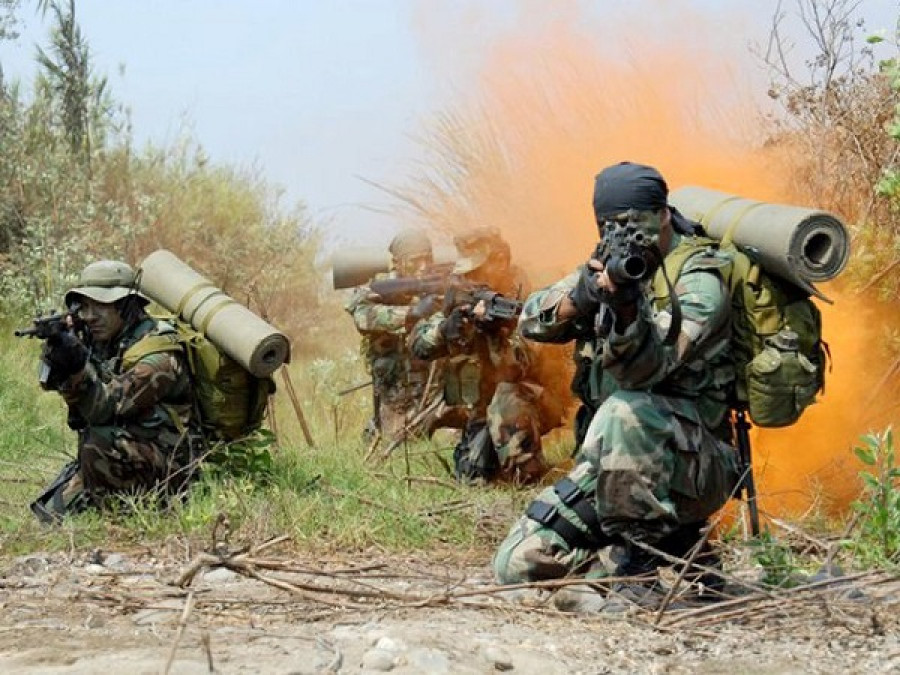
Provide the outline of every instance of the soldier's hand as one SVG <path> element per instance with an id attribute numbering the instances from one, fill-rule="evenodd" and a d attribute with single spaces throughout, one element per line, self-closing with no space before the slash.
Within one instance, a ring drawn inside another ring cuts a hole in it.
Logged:
<path id="1" fill-rule="evenodd" d="M 83 369 L 87 361 L 88 353 L 87 349 L 74 333 L 67 331 L 62 331 L 48 338 L 46 342 L 44 358 L 50 366 L 54 379 L 61 382 L 66 380 Z"/>
<path id="2" fill-rule="evenodd" d="M 468 316 L 468 306 L 461 306 L 453 309 L 447 317 L 440 323 L 439 330 L 446 341 L 455 341 L 463 337 L 464 332 L 470 323 Z"/>
<path id="3" fill-rule="evenodd" d="M 581 268 L 579 276 L 575 286 L 568 295 L 579 315 L 589 315 L 597 313 L 606 296 L 606 291 L 610 281 L 604 271 L 603 263 L 592 258 Z"/>

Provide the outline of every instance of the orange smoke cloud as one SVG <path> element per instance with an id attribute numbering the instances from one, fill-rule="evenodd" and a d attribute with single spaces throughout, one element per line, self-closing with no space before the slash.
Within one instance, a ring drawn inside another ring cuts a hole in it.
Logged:
<path id="1" fill-rule="evenodd" d="M 679 8 L 652 3 L 663 14 L 654 20 L 691 29 L 682 40 L 670 30 L 643 30 L 629 47 L 609 26 L 604 34 L 588 33 L 570 5 L 542 25 L 529 24 L 491 45 L 479 74 L 478 85 L 460 105 L 439 118 L 424 139 L 433 156 L 431 175 L 417 193 L 423 203 L 435 205 L 420 215 L 451 230 L 481 225 L 499 226 L 510 242 L 515 260 L 529 271 L 537 283 L 548 283 L 586 259 L 597 239 L 591 206 L 593 176 L 605 166 L 625 159 L 657 166 L 673 188 L 692 183 L 766 201 L 796 203 L 790 163 L 760 149 L 762 120 L 749 90 L 743 89 L 742 63 L 721 54 L 721 46 L 703 38 L 722 34 L 721 25 L 704 27 L 702 19 Z M 753 432 L 761 507 L 772 514 L 798 513 L 816 504 L 830 514 L 841 511 L 858 492 L 857 463 L 850 450 L 860 434 L 889 422 L 896 409 L 865 414 L 861 408 L 881 376 L 875 363 L 881 322 L 870 310 L 865 320 L 857 298 L 830 288 L 836 305 L 823 307 L 825 335 L 835 358 L 824 396 L 794 428 Z M 669 44 L 654 44 L 656 35 L 666 36 Z"/>

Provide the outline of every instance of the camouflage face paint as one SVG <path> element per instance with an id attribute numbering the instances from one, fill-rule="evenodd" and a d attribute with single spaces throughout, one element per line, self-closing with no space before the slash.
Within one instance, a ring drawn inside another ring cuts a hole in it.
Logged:
<path id="1" fill-rule="evenodd" d="M 119 334 L 124 326 L 124 322 L 114 303 L 100 303 L 84 296 L 79 314 L 88 327 L 94 340 L 101 342 L 107 342 Z"/>

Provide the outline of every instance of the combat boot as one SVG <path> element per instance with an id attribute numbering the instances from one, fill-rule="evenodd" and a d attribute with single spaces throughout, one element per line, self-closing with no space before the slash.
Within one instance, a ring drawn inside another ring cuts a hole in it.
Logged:
<path id="1" fill-rule="evenodd" d="M 725 577 L 715 571 L 722 569 L 722 561 L 708 540 L 705 540 L 696 556 L 694 556 L 691 567 L 685 575 L 684 579 L 696 588 L 698 598 L 708 600 L 721 599 L 724 594 L 725 586 Z M 656 548 L 671 556 L 686 559 L 702 537 L 706 522 L 698 522 L 683 525 L 657 543 Z M 675 569 L 679 574 L 684 565 L 676 564 Z"/>

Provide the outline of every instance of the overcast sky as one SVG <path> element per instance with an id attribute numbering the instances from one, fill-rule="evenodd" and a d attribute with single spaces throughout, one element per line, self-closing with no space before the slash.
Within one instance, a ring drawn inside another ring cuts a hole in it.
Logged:
<path id="1" fill-rule="evenodd" d="M 114 97 L 131 108 L 136 141 L 164 145 L 177 139 L 187 127 L 215 161 L 258 167 L 272 184 L 283 187 L 290 202 L 303 199 L 315 219 L 328 223 L 335 236 L 375 243 L 390 237 L 391 222 L 365 208 L 381 206 L 389 199 L 360 178 L 388 184 L 410 168 L 418 150 L 411 138 L 431 116 L 472 83 L 482 59 L 494 44 L 560 13 L 574 13 L 605 41 L 625 31 L 640 44 L 642 26 L 616 24 L 616 3 L 603 0 L 291 0 L 78 0 L 75 13 L 93 52 L 97 72 L 108 75 Z M 722 14 L 722 39 L 741 46 L 764 37 L 776 0 L 682 0 L 681 4 Z M 46 44 L 47 27 L 28 2 L 18 13 L 24 24 L 18 42 L 0 45 L 0 62 L 8 79 L 32 80 L 35 44 Z M 863 0 L 869 29 L 889 29 L 898 12 L 898 0 Z M 667 31 L 654 26 L 646 39 L 657 39 Z M 650 0 L 644 3 L 650 12 L 658 3 Z"/>

